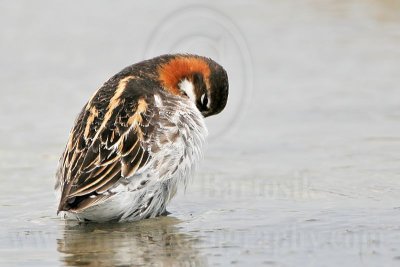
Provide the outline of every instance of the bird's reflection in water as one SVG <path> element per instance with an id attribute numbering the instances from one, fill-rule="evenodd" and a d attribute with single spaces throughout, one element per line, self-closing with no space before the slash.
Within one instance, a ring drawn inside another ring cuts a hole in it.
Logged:
<path id="1" fill-rule="evenodd" d="M 151 219 L 130 223 L 99 224 L 89 223 L 65 222 L 62 238 L 57 240 L 58 251 L 61 253 L 61 261 L 68 266 L 169 266 L 191 266 L 206 265 L 205 258 L 201 258 L 195 248 L 195 244 L 199 241 L 194 237 L 185 233 L 181 233 L 177 225 L 180 221 L 172 216 Z"/>

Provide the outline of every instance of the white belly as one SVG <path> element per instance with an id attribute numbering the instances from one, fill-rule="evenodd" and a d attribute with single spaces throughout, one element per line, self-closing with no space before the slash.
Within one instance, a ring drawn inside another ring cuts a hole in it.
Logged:
<path id="1" fill-rule="evenodd" d="M 126 221 L 134 221 L 158 216 L 166 212 L 166 206 L 176 193 L 178 184 L 185 184 L 201 154 L 202 145 L 207 134 L 207 130 L 205 126 L 203 117 L 197 109 L 191 102 L 187 102 L 181 111 L 174 114 L 169 118 L 176 127 L 166 128 L 162 128 L 163 133 L 172 136 L 175 140 L 166 143 L 165 140 L 153 140 L 151 145 L 161 148 L 151 153 L 151 159 L 143 170 L 131 177 L 127 178 L 122 178 L 118 185 L 110 190 L 110 197 L 103 202 L 79 212 L 61 212 L 62 216 L 67 219 L 98 221 L 107 221 L 111 220 Z M 179 134 L 174 133 L 178 129 Z M 163 105 L 160 101 L 159 105 Z"/>

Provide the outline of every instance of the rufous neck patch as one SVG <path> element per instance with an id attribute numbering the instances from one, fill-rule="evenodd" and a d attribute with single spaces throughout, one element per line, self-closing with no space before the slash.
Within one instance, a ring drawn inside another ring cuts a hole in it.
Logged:
<path id="1" fill-rule="evenodd" d="M 178 95 L 180 94 L 178 83 L 184 78 L 194 73 L 199 73 L 203 74 L 204 79 L 208 87 L 208 82 L 210 73 L 210 69 L 207 63 L 203 59 L 194 57 L 177 57 L 162 65 L 158 68 L 159 79 L 166 90 L 173 94 Z"/>

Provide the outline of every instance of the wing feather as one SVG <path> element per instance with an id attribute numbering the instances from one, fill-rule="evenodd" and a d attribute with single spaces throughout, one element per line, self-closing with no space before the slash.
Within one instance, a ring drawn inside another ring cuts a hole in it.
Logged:
<path id="1" fill-rule="evenodd" d="M 96 204 L 110 196 L 101 195 L 117 184 L 120 179 L 132 176 L 145 166 L 151 157 L 149 151 L 148 140 L 151 134 L 148 130 L 154 112 L 150 112 L 149 99 L 145 96 L 139 96 L 135 99 L 130 99 L 129 104 L 125 103 L 114 95 L 110 101 L 115 101 L 111 106 L 113 110 L 102 111 L 100 103 L 94 98 L 89 104 L 94 106 L 85 108 L 80 114 L 72 131 L 65 151 L 61 159 L 58 177 L 62 190 L 59 211 L 63 210 L 78 211 Z M 123 94 L 123 88 L 117 85 L 119 89 L 115 90 L 120 98 Z"/>

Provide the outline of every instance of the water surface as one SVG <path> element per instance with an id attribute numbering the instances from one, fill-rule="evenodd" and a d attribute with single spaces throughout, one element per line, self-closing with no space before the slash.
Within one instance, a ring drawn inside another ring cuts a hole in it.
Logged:
<path id="1" fill-rule="evenodd" d="M 1 91 L 0 108 L 0 266 L 220 266 L 398 266 L 400 262 L 400 155 L 400 99 L 399 76 L 400 48 L 400 5 L 395 1 L 262 1 L 251 4 L 227 1 L 188 5 L 174 1 L 166 7 L 157 2 L 136 4 L 122 0 L 115 5 L 90 1 L 81 2 L 43 1 L 4 1 L 0 4 L 0 69 Z M 226 67 L 231 80 L 231 94 L 226 111 L 208 121 L 210 136 L 204 160 L 186 191 L 182 190 L 169 206 L 170 216 L 125 224 L 82 224 L 62 221 L 56 217 L 53 188 L 56 166 L 74 119 L 81 107 L 103 81 L 125 66 L 151 56 L 176 51 L 199 53 L 213 57 Z"/>

